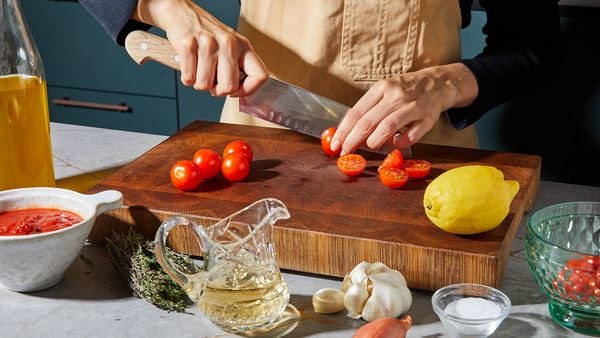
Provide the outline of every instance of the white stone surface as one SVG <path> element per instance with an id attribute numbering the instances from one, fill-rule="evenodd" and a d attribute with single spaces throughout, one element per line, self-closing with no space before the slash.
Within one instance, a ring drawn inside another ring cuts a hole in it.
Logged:
<path id="1" fill-rule="evenodd" d="M 115 167 L 127 164 L 167 138 L 166 136 L 90 127 L 56 123 L 51 123 L 51 135 L 55 175 L 56 180 Z"/>

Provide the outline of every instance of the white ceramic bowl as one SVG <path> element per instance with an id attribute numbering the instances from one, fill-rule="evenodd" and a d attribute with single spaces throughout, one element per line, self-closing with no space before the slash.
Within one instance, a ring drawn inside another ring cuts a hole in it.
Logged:
<path id="1" fill-rule="evenodd" d="M 70 227 L 50 232 L 37 234 L 16 236 L 0 236 L 0 284 L 10 290 L 21 292 L 35 291 L 51 287 L 59 282 L 67 269 L 73 262 L 80 252 L 90 232 L 96 217 L 103 212 L 119 208 L 122 204 L 123 197 L 120 192 L 112 190 L 102 192 L 92 195 L 81 194 L 70 190 L 55 188 L 25 188 L 4 191 L 0 191 L 0 212 L 16 209 L 31 208 L 54 208 L 72 211 L 83 217 L 83 221 Z"/>

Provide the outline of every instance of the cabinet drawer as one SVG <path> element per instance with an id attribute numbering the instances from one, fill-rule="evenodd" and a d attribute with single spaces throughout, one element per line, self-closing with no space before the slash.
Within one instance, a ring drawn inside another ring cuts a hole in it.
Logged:
<path id="1" fill-rule="evenodd" d="M 176 132 L 178 128 L 177 104 L 175 99 L 150 97 L 145 96 L 97 92 L 93 91 L 69 89 L 48 86 L 48 94 L 50 115 L 51 121 L 65 123 L 131 131 L 155 134 L 170 135 Z"/>
<path id="2" fill-rule="evenodd" d="M 98 22 L 77 1 L 25 0 L 21 2 L 27 22 L 34 40 L 40 52 L 46 72 L 48 85 L 58 86 L 167 97 L 176 98 L 175 79 L 175 71 L 153 62 L 140 66 L 129 57 L 124 48 L 117 45 L 106 33 Z"/>

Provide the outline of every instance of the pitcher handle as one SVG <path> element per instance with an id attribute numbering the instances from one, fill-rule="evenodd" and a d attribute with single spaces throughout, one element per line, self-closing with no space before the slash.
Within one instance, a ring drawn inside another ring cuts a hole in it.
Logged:
<path id="1" fill-rule="evenodd" d="M 198 225 L 184 216 L 172 216 L 161 224 L 157 231 L 154 244 L 157 258 L 164 271 L 178 284 L 185 290 L 195 275 L 203 274 L 203 270 L 194 275 L 190 275 L 178 269 L 176 264 L 166 256 L 166 243 L 170 230 L 177 225 L 183 225 L 189 228 L 193 231 L 194 235 L 198 237 L 201 244 L 203 241 L 197 230 Z"/>

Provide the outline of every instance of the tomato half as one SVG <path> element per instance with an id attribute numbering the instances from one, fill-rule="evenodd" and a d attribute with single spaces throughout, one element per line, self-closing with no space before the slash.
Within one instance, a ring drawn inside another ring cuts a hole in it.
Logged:
<path id="1" fill-rule="evenodd" d="M 222 161 L 219 155 L 214 151 L 210 149 L 200 149 L 194 154 L 193 161 L 200 170 L 200 175 L 202 180 L 210 179 L 215 177 L 219 173 L 221 169 Z"/>
<path id="2" fill-rule="evenodd" d="M 323 151 L 329 156 L 339 156 L 341 152 L 341 147 L 335 152 L 334 153 L 331 149 L 331 141 L 337 129 L 337 128 L 333 127 L 325 130 L 321 135 L 321 143 Z"/>
<path id="3" fill-rule="evenodd" d="M 201 180 L 200 170 L 192 161 L 186 160 L 182 160 L 177 162 L 171 167 L 170 172 L 170 178 L 173 185 L 180 190 L 185 191 L 189 191 L 194 189 L 200 184 Z"/>
<path id="4" fill-rule="evenodd" d="M 395 149 L 387 155 L 378 168 L 378 173 L 382 168 L 386 167 L 390 167 L 400 169 L 404 168 L 403 167 L 403 156 L 400 150 L 396 149 Z"/>
<path id="5" fill-rule="evenodd" d="M 405 185 L 409 177 L 406 171 L 400 169 L 388 167 L 383 167 L 379 172 L 379 178 L 382 183 L 386 186 L 395 189 L 400 188 Z"/>
<path id="6" fill-rule="evenodd" d="M 422 178 L 428 175 L 431 169 L 431 165 L 428 161 L 422 160 L 410 159 L 404 160 L 404 169 L 408 174 L 409 178 L 414 179 Z"/>
<path id="7" fill-rule="evenodd" d="M 246 157 L 249 162 L 251 162 L 253 158 L 253 151 L 250 145 L 247 143 L 243 141 L 233 141 L 226 146 L 223 153 L 223 158 L 232 153 L 238 153 Z"/>
<path id="8" fill-rule="evenodd" d="M 244 179 L 248 176 L 250 169 L 249 160 L 243 155 L 239 153 L 232 153 L 224 157 L 222 164 L 222 172 L 224 177 L 230 181 L 240 181 Z"/>
<path id="9" fill-rule="evenodd" d="M 340 171 L 346 175 L 351 176 L 355 176 L 360 174 L 365 169 L 366 165 L 366 161 L 361 155 L 355 154 L 347 154 L 339 158 L 338 157 L 336 164 Z"/>

